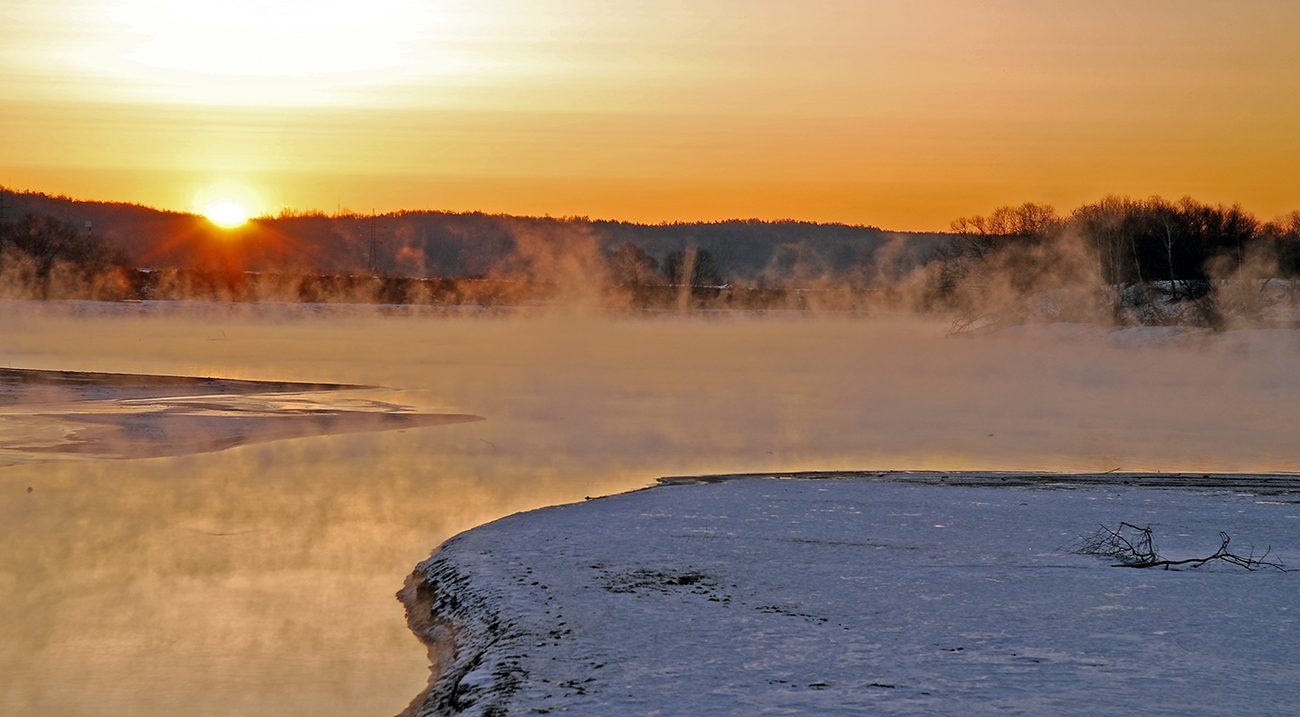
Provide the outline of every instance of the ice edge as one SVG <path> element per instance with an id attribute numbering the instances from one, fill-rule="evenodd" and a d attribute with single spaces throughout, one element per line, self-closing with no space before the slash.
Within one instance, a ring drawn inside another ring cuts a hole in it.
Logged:
<path id="1" fill-rule="evenodd" d="M 849 479 L 885 482 L 982 487 L 1016 487 L 1063 488 L 1089 486 L 1123 486 L 1147 488 L 1228 490 L 1253 492 L 1263 494 L 1283 494 L 1300 492 L 1300 473 L 1215 473 L 1089 472 L 1050 472 L 1036 471 L 1014 472 L 982 471 L 820 471 L 764 472 L 661 477 L 657 480 L 660 486 L 705 484 L 748 479 L 838 480 Z"/>

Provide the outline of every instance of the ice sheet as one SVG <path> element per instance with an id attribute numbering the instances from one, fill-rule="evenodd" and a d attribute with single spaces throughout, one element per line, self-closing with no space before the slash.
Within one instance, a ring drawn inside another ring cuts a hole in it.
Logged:
<path id="1" fill-rule="evenodd" d="M 317 435 L 392 430 L 483 420 L 466 414 L 416 412 L 412 407 L 362 397 L 371 386 L 240 380 L 200 377 L 41 370 L 0 368 L 0 465 L 38 460 L 58 455 L 78 455 L 102 458 L 152 458 L 218 451 L 247 444 Z"/>
<path id="2" fill-rule="evenodd" d="M 1270 546 L 1286 563 L 1300 564 L 1300 498 L 1214 490 L 1159 490 L 1097 485 L 1065 489 L 962 487 L 851 480 L 750 479 L 705 484 L 675 485 L 518 514 L 458 535 L 419 568 L 404 598 L 454 626 L 457 651 L 427 701 L 413 706 L 418 714 L 568 713 L 573 714 L 1061 714 L 1272 715 L 1288 713 L 1300 699 L 1296 614 L 1300 573 L 1223 570 L 1158 571 L 1113 568 L 1108 560 L 1061 549 L 1077 534 L 1120 521 L 1151 525 L 1170 558 L 1212 553 L 1220 529 L 1233 535 L 1234 545 Z M 426 625 L 426 638 L 452 637 Z"/>

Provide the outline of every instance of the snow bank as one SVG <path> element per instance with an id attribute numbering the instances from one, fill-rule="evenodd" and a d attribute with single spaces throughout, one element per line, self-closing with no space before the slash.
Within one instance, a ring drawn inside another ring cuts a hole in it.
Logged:
<path id="1" fill-rule="evenodd" d="M 1228 570 L 1160 571 L 1113 568 L 1106 559 L 1068 553 L 1060 548 L 1078 534 L 1121 521 L 1152 525 L 1163 553 L 1174 558 L 1214 552 L 1220 529 L 1232 535 L 1235 546 L 1270 546 L 1286 563 L 1300 567 L 1300 499 L 1294 492 L 1209 488 L 1175 490 L 1096 484 L 1060 489 L 929 484 L 856 479 L 748 479 L 673 485 L 514 515 L 453 537 L 417 569 L 402 594 L 412 626 L 431 646 L 436 678 L 405 714 L 831 714 L 1283 714 L 1300 702 L 1298 613 L 1300 573 Z"/>

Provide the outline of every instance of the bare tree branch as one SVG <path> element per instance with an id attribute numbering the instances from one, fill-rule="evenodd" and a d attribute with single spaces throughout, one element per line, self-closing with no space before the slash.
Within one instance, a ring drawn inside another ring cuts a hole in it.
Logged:
<path id="1" fill-rule="evenodd" d="M 1226 533 L 1220 531 L 1221 545 L 1214 553 L 1206 557 L 1180 560 L 1169 560 L 1160 556 L 1150 526 L 1140 527 L 1122 521 L 1116 530 L 1103 525 L 1096 531 L 1087 535 L 1081 535 L 1065 548 L 1070 552 L 1086 555 L 1098 555 L 1117 560 L 1113 567 L 1178 569 L 1183 566 L 1194 569 L 1215 561 L 1223 562 L 1252 571 L 1268 568 L 1288 572 L 1280 559 L 1271 558 L 1271 546 L 1257 556 L 1253 545 L 1246 555 L 1235 554 L 1229 549 L 1231 537 Z"/>

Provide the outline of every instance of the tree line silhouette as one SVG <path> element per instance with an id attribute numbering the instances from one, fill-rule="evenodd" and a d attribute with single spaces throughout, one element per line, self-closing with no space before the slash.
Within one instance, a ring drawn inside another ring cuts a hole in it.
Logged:
<path id="1" fill-rule="evenodd" d="M 120 247 L 109 243 L 92 234 L 88 228 L 82 230 L 70 223 L 46 215 L 28 215 L 17 221 L 0 221 L 0 294 L 13 298 L 91 298 L 111 300 L 125 298 L 131 293 L 130 275 L 134 267 L 127 253 Z"/>
<path id="2" fill-rule="evenodd" d="M 1219 327 L 1229 316 L 1260 320 L 1281 300 L 1294 305 L 1300 269 L 1300 211 L 1266 223 L 1238 206 L 1209 205 L 1186 197 L 1174 203 L 1159 197 L 1142 200 L 1110 196 L 1060 217 L 1051 206 L 1030 203 L 997 209 L 988 216 L 965 217 L 952 221 L 953 238 L 930 260 L 922 306 L 956 313 L 958 329 L 984 322 L 1015 322 L 1034 318 L 1090 320 L 1100 311 L 1118 324 L 1188 324 Z"/>
<path id="3" fill-rule="evenodd" d="M 219 230 L 201 217 L 128 204 L 86 202 L 0 188 L 0 292 L 7 296 L 46 298 L 274 300 L 494 306 L 546 303 L 574 295 L 605 305 L 639 308 L 838 309 L 908 308 L 954 315 L 957 330 L 984 324 L 1047 320 L 1223 327 L 1233 319 L 1276 323 L 1280 308 L 1294 308 L 1300 271 L 1300 211 L 1266 223 L 1238 206 L 1111 196 L 1061 215 L 1048 205 L 1029 203 L 951 222 L 951 234 L 907 234 L 839 224 L 750 220 L 654 225 L 562 218 L 439 212 L 401 212 L 380 216 L 288 212 L 255 220 L 239 230 Z M 383 236 L 376 245 L 367 240 L 378 226 Z M 370 251 L 383 252 L 370 271 Z"/>

